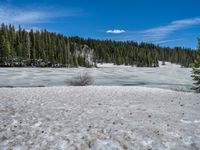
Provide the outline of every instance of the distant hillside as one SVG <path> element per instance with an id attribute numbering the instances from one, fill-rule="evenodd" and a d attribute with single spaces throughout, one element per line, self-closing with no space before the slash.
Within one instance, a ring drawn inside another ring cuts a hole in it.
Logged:
<path id="1" fill-rule="evenodd" d="M 78 37 L 67 37 L 60 34 L 52 33 L 45 30 L 43 31 L 38 31 L 34 32 L 32 29 L 30 32 L 20 28 L 16 30 L 14 27 L 15 26 L 2 24 L 0 28 L 0 67 L 30 67 L 28 66 L 37 67 L 76 67 L 80 66 L 87 67 L 95 67 L 97 63 L 113 63 L 119 65 L 123 64 L 128 65 L 142 67 L 158 67 L 158 60 L 163 61 L 163 65 L 167 61 L 178 64 L 182 65 L 184 67 L 190 67 L 191 63 L 193 63 L 195 58 L 196 52 L 190 49 L 183 48 L 179 47 L 172 48 L 166 47 L 160 47 L 156 45 L 152 44 L 131 42 L 118 42 L 109 40 L 105 40 L 85 39 Z"/>

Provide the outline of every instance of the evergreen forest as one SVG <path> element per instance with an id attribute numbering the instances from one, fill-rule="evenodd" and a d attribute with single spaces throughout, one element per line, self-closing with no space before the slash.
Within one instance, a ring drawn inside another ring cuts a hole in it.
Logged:
<path id="1" fill-rule="evenodd" d="M 106 40 L 86 39 L 79 37 L 68 37 L 61 34 L 52 33 L 46 30 L 38 31 L 34 31 L 32 30 L 28 31 L 20 27 L 16 29 L 14 26 L 2 24 L 0 28 L 0 67 L 80 67 L 78 66 L 87 67 L 95 67 L 97 63 L 113 63 L 117 65 L 128 65 L 140 67 L 158 67 L 159 65 L 158 61 L 162 61 L 163 66 L 166 61 L 181 65 L 183 67 L 190 67 L 196 58 L 196 51 L 189 48 L 177 47 L 172 48 L 168 47 L 163 47 L 149 43 L 139 43 L 131 41 L 118 41 Z"/>

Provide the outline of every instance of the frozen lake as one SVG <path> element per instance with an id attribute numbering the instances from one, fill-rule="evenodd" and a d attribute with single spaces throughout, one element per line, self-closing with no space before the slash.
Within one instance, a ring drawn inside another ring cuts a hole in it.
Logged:
<path id="1" fill-rule="evenodd" d="M 93 85 L 103 85 L 108 86 L 106 85 L 112 86 L 116 85 L 125 86 L 136 86 L 151 87 L 155 87 L 169 89 L 184 91 L 190 91 L 193 82 L 191 76 L 191 68 L 181 68 L 180 66 L 168 63 L 164 66 L 160 66 L 159 68 L 139 68 L 127 66 L 114 66 L 110 64 L 100 65 L 99 64 L 99 68 L 0 68 L 0 87 L 28 87 L 43 86 L 47 87 L 52 86 L 68 86 L 70 80 L 74 77 L 87 72 L 90 75 L 95 79 Z"/>

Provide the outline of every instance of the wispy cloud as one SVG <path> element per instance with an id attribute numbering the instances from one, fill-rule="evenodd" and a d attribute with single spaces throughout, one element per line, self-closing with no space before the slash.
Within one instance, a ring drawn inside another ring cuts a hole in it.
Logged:
<path id="1" fill-rule="evenodd" d="M 51 19 L 59 17 L 66 17 L 78 15 L 80 13 L 76 10 L 70 10 L 60 11 L 56 11 L 50 8 L 21 8 L 10 6 L 0 6 L 0 23 L 5 23 L 18 24 L 24 24 L 37 23 L 46 22 L 50 20 Z"/>
<path id="2" fill-rule="evenodd" d="M 109 36 L 105 37 L 105 39 L 109 39 L 110 38 L 114 40 L 121 41 L 129 41 L 133 40 L 139 42 L 145 42 L 157 44 L 162 45 L 162 44 L 169 45 L 176 42 L 177 43 L 183 43 L 180 41 L 186 41 L 188 38 L 188 33 L 183 35 L 182 33 L 181 35 L 177 32 L 179 31 L 183 31 L 188 28 L 191 28 L 195 26 L 200 25 L 200 17 L 195 17 L 197 18 L 190 18 L 181 20 L 177 20 L 170 22 L 170 23 L 163 26 L 156 27 L 142 30 L 134 31 L 127 30 L 124 34 L 122 34 L 115 36 Z M 114 31 L 115 30 L 108 30 L 107 33 Z"/>
<path id="3" fill-rule="evenodd" d="M 160 45 L 168 43 L 170 43 L 183 40 L 185 39 L 181 38 L 179 39 L 168 39 L 164 40 L 154 41 L 151 43 L 159 44 Z"/>
<path id="4" fill-rule="evenodd" d="M 124 30 L 115 29 L 113 30 L 107 30 L 106 33 L 119 34 L 127 32 Z"/>
<path id="5" fill-rule="evenodd" d="M 143 34 L 144 39 L 148 40 L 149 39 L 159 40 L 164 39 L 169 35 L 175 32 L 176 31 L 180 30 L 196 25 L 200 25 L 200 17 L 196 17 L 198 18 L 193 18 L 181 20 L 177 20 L 172 22 L 165 26 L 162 26 L 158 27 L 145 30 L 140 33 Z"/>

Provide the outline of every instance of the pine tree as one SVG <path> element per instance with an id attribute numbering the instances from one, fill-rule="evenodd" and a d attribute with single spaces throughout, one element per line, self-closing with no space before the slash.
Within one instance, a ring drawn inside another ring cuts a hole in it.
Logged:
<path id="1" fill-rule="evenodd" d="M 193 74 L 192 77 L 195 82 L 193 88 L 191 89 L 197 90 L 195 91 L 200 92 L 200 39 L 198 39 L 198 47 L 197 56 L 195 61 L 193 65 L 193 72 L 192 70 Z"/>
<path id="2" fill-rule="evenodd" d="M 3 52 L 3 37 L 4 36 L 0 35 L 0 63 L 1 65 L 4 61 L 3 60 L 4 55 Z"/>
<path id="3" fill-rule="evenodd" d="M 3 35 L 2 40 L 2 46 L 3 52 L 2 50 L 5 62 L 7 62 L 8 61 L 10 57 L 11 45 L 7 38 L 6 39 Z"/>
<path id="4" fill-rule="evenodd" d="M 25 47 L 24 45 L 25 50 L 25 54 L 24 55 L 28 63 L 30 62 L 31 54 L 31 48 L 30 37 L 28 33 L 26 33 L 25 36 Z"/>
<path id="5" fill-rule="evenodd" d="M 32 61 L 32 65 L 36 64 L 35 63 L 36 56 L 35 45 L 35 35 L 33 31 L 34 30 L 31 30 L 29 36 L 30 34 L 30 44 L 31 42 L 30 51 L 30 57 Z"/>
<path id="6" fill-rule="evenodd" d="M 14 44 L 15 46 L 15 39 L 16 41 L 15 37 L 16 38 L 15 30 L 14 26 L 9 25 L 8 37 L 10 44 L 11 48 L 10 46 L 10 51 L 11 59 L 14 60 L 12 59 L 16 56 L 15 49 Z"/>

